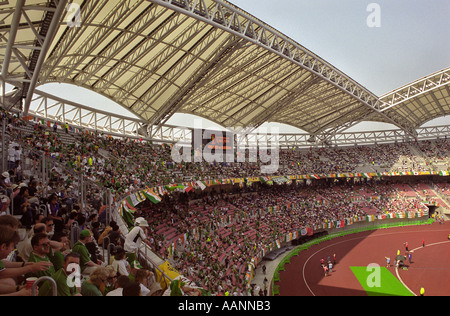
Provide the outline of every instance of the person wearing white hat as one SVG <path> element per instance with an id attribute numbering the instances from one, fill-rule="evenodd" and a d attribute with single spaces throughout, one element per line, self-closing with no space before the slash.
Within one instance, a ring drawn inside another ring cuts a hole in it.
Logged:
<path id="1" fill-rule="evenodd" d="M 148 222 L 144 219 L 144 218 L 140 217 L 135 220 L 135 226 L 128 234 L 125 239 L 124 247 L 125 251 L 129 253 L 136 254 L 136 251 L 140 248 L 141 242 L 147 239 L 146 232 L 146 230 L 149 226 Z"/>

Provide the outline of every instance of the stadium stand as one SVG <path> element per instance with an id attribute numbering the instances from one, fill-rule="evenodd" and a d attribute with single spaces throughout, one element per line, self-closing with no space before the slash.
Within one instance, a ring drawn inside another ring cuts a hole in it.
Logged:
<path id="1" fill-rule="evenodd" d="M 446 183 L 419 182 L 403 177 L 405 182 L 392 183 L 390 177 L 369 179 L 360 174 L 354 178 L 315 180 L 296 180 L 280 184 L 258 182 L 222 185 L 215 188 L 188 190 L 183 186 L 162 196 L 162 201 L 156 204 L 148 200 L 133 206 L 134 218 L 142 217 L 147 219 L 149 226 L 146 242 L 154 254 L 171 265 L 194 285 L 210 293 L 221 295 L 228 291 L 240 295 L 250 295 L 251 287 L 248 276 L 248 265 L 257 265 L 253 258 L 261 258 L 261 250 L 267 255 L 273 250 L 276 256 L 284 251 L 274 241 L 282 243 L 300 236 L 289 236 L 306 228 L 305 234 L 317 233 L 335 225 L 365 220 L 369 214 L 374 217 L 397 212 L 415 212 L 426 209 L 424 203 L 439 197 L 441 203 L 448 192 Z M 208 184 L 208 180 L 226 177 L 256 177 L 259 163 L 243 163 L 239 166 L 198 163 L 194 166 L 170 164 L 170 146 L 149 144 L 76 130 L 65 132 L 59 125 L 55 130 L 52 125 L 34 121 L 28 122 L 2 111 L 2 120 L 8 120 L 7 138 L 21 153 L 20 160 L 26 162 L 21 169 L 11 169 L 10 185 L 3 188 L 7 196 L 11 196 L 13 185 L 24 186 L 36 181 L 42 167 L 42 157 L 46 157 L 47 169 L 50 175 L 47 183 L 40 183 L 34 196 L 40 201 L 31 207 L 33 215 L 41 213 L 63 221 L 58 230 L 69 236 L 74 221 L 80 232 L 85 229 L 94 230 L 94 223 L 85 220 L 98 213 L 102 231 L 109 225 L 101 214 L 105 207 L 101 188 L 111 188 L 118 201 L 140 190 L 165 184 L 173 185 L 185 179 L 177 177 L 178 172 L 196 177 Z M 359 168 L 375 168 L 382 164 L 391 172 L 403 172 L 407 161 L 418 161 L 412 152 L 418 152 L 421 146 L 434 149 L 436 153 L 428 151 L 427 156 L 448 159 L 449 147 L 437 141 L 435 146 L 418 142 L 343 149 L 313 149 L 301 152 L 286 150 L 281 152 L 280 164 L 284 166 L 277 175 L 303 172 L 311 174 L 357 172 Z M 96 238 L 90 255 L 109 261 L 102 245 L 96 245 Z M 78 193 L 82 191 L 78 177 L 81 171 L 88 185 L 85 198 Z M 49 196 L 57 196 L 60 213 L 55 215 L 50 205 Z M 122 246 L 124 241 L 116 236 L 114 246 Z M 426 166 L 430 170 L 436 170 L 432 158 Z M 23 222 L 25 217 L 13 212 Z M 3 211 L 9 204 L 5 198 Z M 319 163 L 308 164 L 311 160 Z"/>
<path id="2" fill-rule="evenodd" d="M 254 295 L 252 280 L 256 268 L 263 258 L 280 256 L 291 245 L 335 229 L 387 219 L 420 219 L 429 217 L 428 208 L 440 207 L 439 216 L 449 215 L 449 126 L 417 132 L 426 122 L 450 114 L 449 90 L 450 68 L 444 69 L 379 98 L 332 65 L 280 32 L 225 0 L 178 1 L 174 0 L 125 1 L 109 0 L 83 1 L 81 6 L 66 0 L 18 0 L 2 2 L 0 61 L 2 90 L 1 106 L 2 142 L 1 212 L 0 225 L 10 225 L 17 234 L 5 228 L 5 238 L 1 242 L 11 248 L 19 235 L 20 241 L 16 251 L 1 252 L 0 278 L 5 271 L 14 269 L 14 278 L 0 279 L 0 294 L 35 295 L 39 285 L 39 295 L 82 295 L 102 296 L 120 288 L 126 293 L 132 288 L 125 282 L 115 283 L 119 267 L 140 285 L 140 295 Z M 304 131 L 301 149 L 289 141 L 279 148 L 278 169 L 270 175 L 261 174 L 262 162 L 175 162 L 171 155 L 176 139 L 153 138 L 175 113 L 187 113 L 208 119 L 224 127 L 251 130 L 269 121 L 285 124 Z M 59 100 L 57 106 L 49 106 L 45 96 L 34 109 L 33 97 L 44 94 L 35 88 L 48 83 L 74 84 L 99 93 L 127 109 L 139 118 L 128 123 L 120 115 L 113 118 L 107 110 L 92 111 L 88 107 Z M 348 136 L 345 131 L 358 122 L 368 120 L 392 124 L 398 129 L 384 136 L 367 135 L 367 147 L 354 134 L 338 148 L 339 138 Z M 28 273 L 45 270 L 45 263 L 25 263 L 33 236 L 45 230 L 51 241 L 33 245 L 56 267 L 54 273 L 36 281 L 27 281 Z M 96 268 L 89 274 L 71 270 L 74 282 L 69 282 L 67 268 L 92 262 Z M 14 86 L 10 92 L 5 91 L 6 84 Z"/>

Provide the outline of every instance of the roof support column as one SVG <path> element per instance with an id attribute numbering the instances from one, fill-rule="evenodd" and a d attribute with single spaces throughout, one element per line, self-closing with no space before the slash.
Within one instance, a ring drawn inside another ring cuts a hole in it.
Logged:
<path id="1" fill-rule="evenodd" d="M 13 46 L 15 42 L 16 37 L 22 13 L 22 9 L 25 3 L 25 0 L 18 0 L 16 4 L 16 8 L 11 25 L 11 28 L 7 45 L 4 59 L 2 69 L 2 73 L 1 75 L 4 82 L 8 76 L 9 68 L 9 64 L 11 59 Z"/>
<path id="2" fill-rule="evenodd" d="M 31 102 L 43 65 L 51 46 L 58 29 L 60 20 L 64 13 L 67 4 L 67 0 L 59 0 L 50 25 L 44 42 L 41 48 L 40 54 L 29 85 L 26 93 L 24 107 L 24 115 L 27 115 L 30 107 Z"/>

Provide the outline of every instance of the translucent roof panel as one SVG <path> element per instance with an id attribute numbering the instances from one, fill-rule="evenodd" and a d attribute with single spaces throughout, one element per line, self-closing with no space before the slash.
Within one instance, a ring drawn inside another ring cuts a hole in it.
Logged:
<path id="1" fill-rule="evenodd" d="M 68 1 L 43 1 L 17 0 L 2 4 L 0 11 L 0 32 L 4 41 L 0 48 L 0 63 L 5 81 L 18 87 L 25 98 L 37 86 L 52 82 L 69 83 L 95 91 L 119 104 L 151 125 L 163 125 L 176 113 L 186 113 L 206 118 L 224 127 L 257 127 L 269 121 L 290 125 L 314 135 L 337 130 L 368 120 L 393 124 L 409 132 L 433 118 L 450 114 L 449 101 L 448 70 L 438 74 L 421 86 L 422 81 L 399 90 L 381 99 L 315 54 L 250 14 L 225 1 L 205 0 L 140 0 L 132 1 L 102 0 L 76 1 L 68 8 Z M 80 24 L 74 26 L 78 16 Z"/>

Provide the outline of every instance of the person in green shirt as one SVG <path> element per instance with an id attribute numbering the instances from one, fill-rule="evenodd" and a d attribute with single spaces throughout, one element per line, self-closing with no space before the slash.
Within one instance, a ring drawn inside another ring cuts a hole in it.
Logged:
<path id="1" fill-rule="evenodd" d="M 80 256 L 80 266 L 82 274 L 89 274 L 99 267 L 100 265 L 92 261 L 90 254 L 86 246 L 87 243 L 92 242 L 92 233 L 88 230 L 83 230 L 80 234 L 80 238 L 75 244 L 72 248 L 72 252 L 77 252 Z"/>
<path id="2" fill-rule="evenodd" d="M 49 256 L 51 251 L 50 242 L 47 234 L 43 233 L 35 234 L 31 240 L 31 243 L 33 250 L 30 255 L 28 261 L 29 262 L 37 263 L 42 261 L 51 263 Z M 38 271 L 29 275 L 38 278 L 45 276 L 51 276 L 55 271 L 52 263 L 47 270 L 43 271 Z"/>
<path id="3" fill-rule="evenodd" d="M 61 247 L 56 249 L 52 249 L 53 255 L 49 256 L 50 259 L 54 266 L 56 272 L 57 271 L 63 267 L 64 258 L 67 253 L 70 252 L 69 246 L 69 242 L 68 238 L 66 234 L 62 232 L 61 232 L 54 234 L 50 243 L 54 242 L 61 246 Z"/>
<path id="4" fill-rule="evenodd" d="M 31 296 L 31 289 L 28 289 L 24 286 L 19 286 L 16 282 L 16 278 L 32 273 L 40 271 L 46 271 L 51 265 L 51 263 L 43 261 L 35 263 L 31 262 L 26 263 L 24 262 L 12 262 L 4 260 L 12 252 L 16 245 L 20 240 L 19 234 L 18 234 L 16 229 L 9 226 L 10 225 L 0 225 L 0 296 Z"/>
<path id="5" fill-rule="evenodd" d="M 89 279 L 83 282 L 81 288 L 81 296 L 104 296 L 104 292 L 106 287 L 106 283 L 108 279 L 110 273 L 106 267 L 102 267 L 100 266 L 93 271 L 90 275 Z"/>
<path id="6" fill-rule="evenodd" d="M 57 296 L 81 296 L 80 292 L 81 288 L 81 274 L 79 270 L 80 256 L 78 253 L 72 253 L 74 252 L 68 254 L 64 257 L 63 266 L 62 268 L 53 273 L 51 277 L 53 278 L 56 284 L 57 292 Z M 50 282 L 45 281 L 39 289 L 39 296 L 52 296 L 52 287 Z"/>

